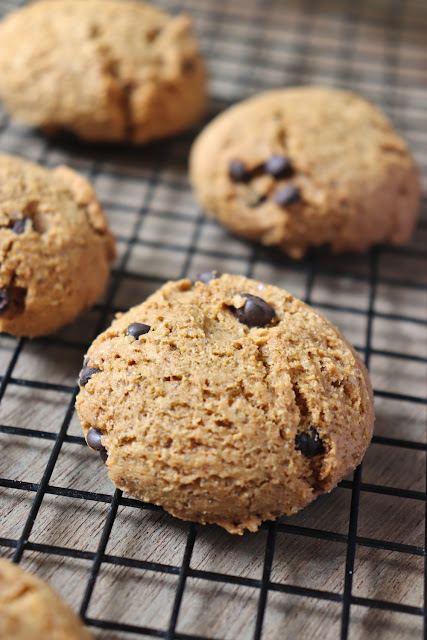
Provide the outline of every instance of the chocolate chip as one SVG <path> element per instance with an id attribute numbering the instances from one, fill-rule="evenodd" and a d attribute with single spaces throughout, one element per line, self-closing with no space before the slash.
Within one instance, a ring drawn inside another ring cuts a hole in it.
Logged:
<path id="1" fill-rule="evenodd" d="M 89 447 L 97 451 L 101 451 L 104 448 L 101 442 L 102 433 L 101 430 L 91 427 L 88 432 L 86 439 Z"/>
<path id="2" fill-rule="evenodd" d="M 127 335 L 131 336 L 137 339 L 142 335 L 146 334 L 151 328 L 152 327 L 146 324 L 136 322 L 131 324 L 130 324 L 127 329 Z"/>
<path id="3" fill-rule="evenodd" d="M 12 227 L 12 231 L 17 234 L 21 234 L 24 233 L 26 225 L 27 218 L 24 217 L 19 219 L 14 223 Z"/>
<path id="4" fill-rule="evenodd" d="M 247 182 L 250 178 L 250 173 L 242 161 L 235 159 L 230 162 L 229 167 L 229 175 L 231 179 L 235 182 Z"/>
<path id="5" fill-rule="evenodd" d="M 281 206 L 286 206 L 297 202 L 301 200 L 301 195 L 299 190 L 294 184 L 289 184 L 284 187 L 278 190 L 274 195 L 274 199 L 277 204 Z"/>
<path id="6" fill-rule="evenodd" d="M 265 163 L 264 168 L 265 172 L 273 176 L 276 180 L 291 175 L 292 171 L 292 167 L 290 161 L 286 156 L 282 156 L 274 155 Z"/>
<path id="7" fill-rule="evenodd" d="M 324 448 L 323 443 L 321 439 L 317 430 L 313 427 L 311 427 L 309 432 L 302 432 L 297 434 L 295 438 L 295 445 L 298 450 L 305 456 L 309 458 L 319 455 L 324 453 Z"/>
<path id="8" fill-rule="evenodd" d="M 3 313 L 9 308 L 11 300 L 10 296 L 7 290 L 2 288 L 0 290 L 0 314 Z"/>
<path id="9" fill-rule="evenodd" d="M 84 366 L 80 374 L 80 384 L 81 386 L 85 386 L 89 381 L 94 374 L 100 371 L 100 369 L 92 367 Z"/>
<path id="10" fill-rule="evenodd" d="M 102 444 L 101 440 L 102 434 L 101 430 L 94 428 L 90 428 L 87 435 L 86 440 L 89 447 L 94 450 L 99 452 L 101 459 L 105 463 L 108 457 L 108 454 L 105 448 Z"/>
<path id="11" fill-rule="evenodd" d="M 205 284 L 207 284 L 212 280 L 219 278 L 221 275 L 218 271 L 214 270 L 210 271 L 206 271 L 202 272 L 197 275 L 197 281 L 199 281 Z"/>
<path id="12" fill-rule="evenodd" d="M 274 309 L 262 299 L 254 295 L 246 293 L 239 294 L 246 299 L 245 303 L 242 307 L 233 309 L 236 316 L 240 322 L 249 326 L 254 326 L 263 327 L 270 323 L 275 316 L 276 315 Z"/>
<path id="13" fill-rule="evenodd" d="M 191 74 L 194 73 L 195 69 L 195 61 L 191 60 L 188 60 L 183 63 L 183 72 L 187 74 Z"/>
<path id="14" fill-rule="evenodd" d="M 254 208 L 258 206 L 263 203 L 266 199 L 266 195 L 262 194 L 258 194 L 257 192 L 250 190 L 247 195 L 246 202 L 246 203 L 249 207 Z"/>

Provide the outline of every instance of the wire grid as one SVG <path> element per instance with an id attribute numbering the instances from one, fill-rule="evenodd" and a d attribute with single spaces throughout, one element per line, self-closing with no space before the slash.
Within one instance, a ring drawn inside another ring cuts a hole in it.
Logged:
<path id="1" fill-rule="evenodd" d="M 0 552 L 52 579 L 99 638 L 157 637 L 170 639 L 235 638 L 420 638 L 425 617 L 425 475 L 426 355 L 424 351 L 426 325 L 426 198 L 421 221 L 411 245 L 402 248 L 376 247 L 366 256 L 330 257 L 314 252 L 301 262 L 293 262 L 277 252 L 234 238 L 197 210 L 186 179 L 186 158 L 195 132 L 141 150 L 80 145 L 72 141 L 49 140 L 0 114 L 0 149 L 52 166 L 65 162 L 88 177 L 95 187 L 117 238 L 119 251 L 105 298 L 73 326 L 52 337 L 31 341 L 1 335 L 0 433 L 4 446 L 0 484 Z M 75 379 L 87 346 L 117 312 L 141 301 L 166 280 L 193 276 L 207 268 L 244 274 L 286 287 L 323 311 L 342 328 L 363 355 L 373 380 L 380 424 L 367 457 L 364 482 L 361 466 L 330 495 L 321 498 L 299 515 L 264 524 L 259 533 L 235 539 L 216 528 L 175 521 L 159 508 L 124 496 L 106 480 L 106 474 L 85 445 L 74 414 Z M 315 83 L 354 89 L 381 105 L 408 140 L 426 176 L 427 73 L 425 69 L 427 9 L 419 3 L 398 1 L 366 2 L 239 0 L 224 4 L 210 0 L 161 1 L 159 5 L 175 13 L 182 9 L 192 14 L 211 70 L 212 115 L 232 103 L 269 87 Z M 19 3 L 2 1 L 0 11 L 4 14 Z M 338 556 L 333 578 L 329 567 Z"/>

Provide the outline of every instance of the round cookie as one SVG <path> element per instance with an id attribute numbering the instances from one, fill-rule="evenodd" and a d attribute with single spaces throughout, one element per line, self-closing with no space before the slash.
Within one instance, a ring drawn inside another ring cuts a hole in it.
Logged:
<path id="1" fill-rule="evenodd" d="M 58 594 L 42 580 L 26 572 L 17 565 L 0 558 L 0 639 L 5 640 L 64 640 L 91 640 L 92 636 L 83 626 L 81 622 L 71 609 L 66 605 Z"/>
<path id="2" fill-rule="evenodd" d="M 334 326 L 314 310 L 284 290 L 239 276 L 203 273 L 194 285 L 188 280 L 167 283 L 142 304 L 119 316 L 89 349 L 80 378 L 80 392 L 75 403 L 87 442 L 105 460 L 110 478 L 117 487 L 142 500 L 159 504 L 172 514 L 186 520 L 218 524 L 231 533 L 242 534 L 245 528 L 255 532 L 262 521 L 298 511 L 320 494 L 329 491 L 361 461 L 372 435 L 374 417 L 372 390 L 363 362 Z"/>
<path id="3" fill-rule="evenodd" d="M 134 0 L 40 0 L 7 15 L 0 25 L 0 97 L 9 111 L 29 124 L 42 127 L 49 133 L 65 129 L 88 141 L 121 141 L 140 143 L 167 136 L 188 128 L 200 118 L 206 103 L 206 72 L 192 28 L 191 20 L 183 15 L 175 17 L 147 4 Z"/>
<path id="4" fill-rule="evenodd" d="M 363 251 L 377 243 L 401 244 L 408 241 L 414 227 L 419 209 L 420 191 L 418 170 L 407 147 L 380 110 L 364 99 L 349 92 L 319 87 L 300 87 L 267 92 L 233 106 L 213 120 L 201 133 L 193 145 L 190 161 L 190 178 L 200 204 L 223 224 L 237 234 L 270 245 L 275 245 L 294 258 L 301 258 L 309 247 L 327 245 L 334 252 L 347 251 Z"/>
<path id="5" fill-rule="evenodd" d="M 36 164 L 10 155 L 0 154 L 0 330 L 18 336 L 34 337 L 50 333 L 73 320 L 80 312 L 94 304 L 103 293 L 109 273 L 109 263 L 115 256 L 114 239 L 109 231 L 96 195 L 87 180 L 69 168 L 63 166 L 48 170 Z"/>

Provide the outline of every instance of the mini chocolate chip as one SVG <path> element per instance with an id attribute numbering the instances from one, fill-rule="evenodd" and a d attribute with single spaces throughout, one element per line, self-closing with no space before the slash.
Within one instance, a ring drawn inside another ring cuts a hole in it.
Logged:
<path id="1" fill-rule="evenodd" d="M 26 225 L 27 218 L 23 218 L 19 219 L 14 223 L 12 227 L 12 231 L 17 234 L 21 234 L 24 233 Z"/>
<path id="2" fill-rule="evenodd" d="M 295 438 L 295 445 L 298 450 L 305 456 L 309 458 L 319 455 L 324 453 L 324 448 L 323 443 L 321 439 L 317 430 L 313 427 L 311 427 L 309 432 L 302 432 L 297 434 Z"/>
<path id="3" fill-rule="evenodd" d="M 101 459 L 105 463 L 108 457 L 108 454 L 105 448 L 102 444 L 101 440 L 102 434 L 101 430 L 93 427 L 89 429 L 86 439 L 88 446 L 92 449 L 99 452 Z"/>
<path id="4" fill-rule="evenodd" d="M 264 168 L 265 172 L 273 176 L 276 180 L 291 175 L 292 171 L 292 167 L 290 161 L 286 156 L 282 156 L 274 155 L 265 163 Z"/>
<path id="5" fill-rule="evenodd" d="M 197 275 L 197 281 L 201 281 L 202 283 L 207 284 L 212 280 L 219 278 L 221 275 L 218 271 L 214 270 L 210 271 L 206 271 L 202 272 Z"/>
<path id="6" fill-rule="evenodd" d="M 89 381 L 94 374 L 100 371 L 100 369 L 92 367 L 84 366 L 80 374 L 80 384 L 81 386 L 85 386 Z"/>
<path id="7" fill-rule="evenodd" d="M 9 308 L 11 300 L 10 296 L 7 290 L 2 288 L 0 290 L 0 314 L 3 313 Z"/>
<path id="8" fill-rule="evenodd" d="M 230 161 L 229 168 L 229 175 L 231 179 L 235 182 L 247 182 L 250 178 L 250 173 L 247 169 L 243 162 L 237 159 Z"/>
<path id="9" fill-rule="evenodd" d="M 188 60 L 183 63 L 183 69 L 184 73 L 189 74 L 190 74 L 194 73 L 195 69 L 195 61 L 191 60 Z"/>
<path id="10" fill-rule="evenodd" d="M 93 427 L 89 429 L 86 440 L 89 447 L 97 451 L 101 451 L 104 448 L 101 442 L 102 433 L 101 430 Z"/>
<path id="11" fill-rule="evenodd" d="M 299 190 L 294 184 L 289 184 L 284 187 L 278 190 L 274 195 L 274 199 L 277 204 L 281 206 L 286 206 L 297 202 L 301 200 L 301 195 Z"/>
<path id="12" fill-rule="evenodd" d="M 142 335 L 146 334 L 151 328 L 152 327 L 146 324 L 136 322 L 131 324 L 130 324 L 127 329 L 127 335 L 131 336 L 137 339 Z"/>
<path id="13" fill-rule="evenodd" d="M 257 192 L 251 190 L 251 191 L 247 194 L 246 203 L 249 207 L 254 208 L 258 206 L 263 203 L 266 199 L 266 195 L 262 194 L 258 194 Z"/>
<path id="14" fill-rule="evenodd" d="M 254 295 L 246 293 L 242 293 L 241 296 L 246 298 L 245 304 L 242 307 L 233 309 L 236 316 L 240 322 L 249 326 L 253 326 L 264 327 L 272 321 L 276 314 L 272 307 L 262 299 Z"/>

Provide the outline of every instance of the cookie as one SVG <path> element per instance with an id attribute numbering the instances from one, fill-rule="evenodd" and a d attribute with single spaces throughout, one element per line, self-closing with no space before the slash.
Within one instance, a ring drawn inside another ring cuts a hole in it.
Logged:
<path id="1" fill-rule="evenodd" d="M 230 108 L 212 121 L 197 138 L 191 151 L 190 174 L 192 184 L 200 204 L 223 224 L 237 234 L 267 245 L 275 245 L 294 258 L 301 258 L 309 247 L 325 245 L 334 252 L 348 251 L 364 251 L 376 243 L 402 244 L 408 241 L 415 225 L 419 208 L 420 190 L 418 169 L 407 147 L 380 110 L 362 98 L 349 92 L 319 87 L 302 87 L 272 91 L 259 95 Z"/>
<path id="2" fill-rule="evenodd" d="M 18 336 L 34 337 L 50 333 L 73 320 L 80 312 L 94 304 L 103 293 L 109 273 L 109 263 L 115 256 L 114 239 L 109 231 L 96 195 L 87 180 L 69 168 L 62 166 L 48 170 L 34 163 L 10 155 L 0 154 L 0 330 Z"/>
<path id="3" fill-rule="evenodd" d="M 262 521 L 297 512 L 320 494 L 330 491 L 342 478 L 359 464 L 372 436 L 374 416 L 372 390 L 363 362 L 334 326 L 321 315 L 286 291 L 240 276 L 203 273 L 194 285 L 188 280 L 167 283 L 143 303 L 122 314 L 92 343 L 80 374 L 80 391 L 75 404 L 88 445 L 102 456 L 113 484 L 139 499 L 163 506 L 168 512 L 185 520 L 218 524 L 231 533 L 242 534 L 245 528 L 255 532 Z"/>
<path id="4" fill-rule="evenodd" d="M 74 640 L 90 640 L 92 637 L 82 624 L 78 618 L 55 591 L 42 580 L 26 572 L 17 565 L 0 558 L 0 640 Z"/>
<path id="5" fill-rule="evenodd" d="M 135 0 L 39 0 L 6 16 L 0 25 L 0 97 L 9 111 L 27 123 L 44 128 L 47 134 L 66 129 L 87 141 L 121 141 L 141 143 L 174 134 L 191 126 L 201 117 L 206 103 L 206 71 L 192 28 L 191 19 L 182 15 L 173 17 L 161 10 Z"/>

